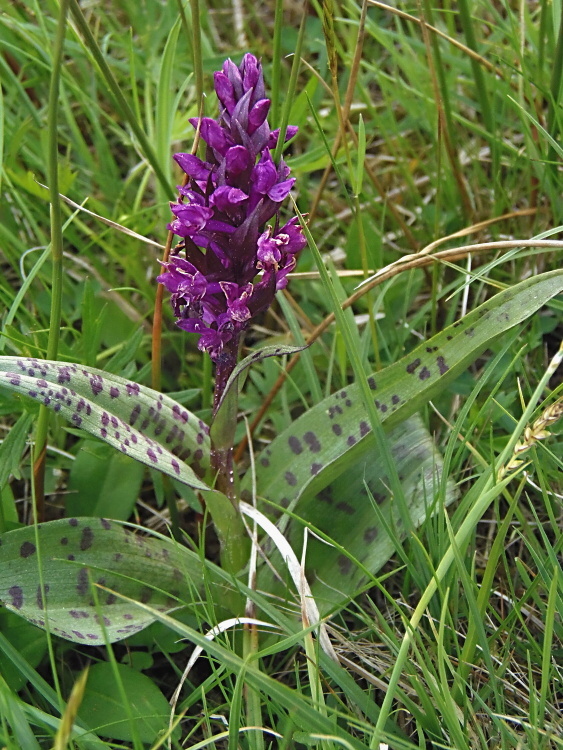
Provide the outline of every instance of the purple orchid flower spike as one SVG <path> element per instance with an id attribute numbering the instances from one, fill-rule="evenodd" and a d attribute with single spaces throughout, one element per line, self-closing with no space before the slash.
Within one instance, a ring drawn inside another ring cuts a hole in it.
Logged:
<path id="1" fill-rule="evenodd" d="M 252 318 L 269 307 L 277 290 L 286 287 L 288 273 L 295 267 L 297 254 L 307 243 L 296 217 L 279 227 L 279 210 L 295 182 L 283 160 L 275 164 L 271 155 L 279 140 L 279 130 L 271 131 L 267 119 L 271 101 L 266 97 L 261 63 L 252 55 L 246 53 L 239 68 L 229 59 L 215 75 L 215 89 L 221 109 L 218 119 L 206 118 L 189 120 L 194 127 L 200 126 L 201 137 L 207 145 L 205 160 L 186 153 L 177 153 L 174 158 L 189 178 L 186 186 L 178 188 L 183 200 L 170 204 L 175 219 L 167 226 L 182 239 L 178 253 L 171 256 L 158 280 L 171 294 L 171 303 L 179 328 L 199 334 L 199 348 L 207 351 L 223 372 L 234 368 L 240 337 Z M 296 134 L 298 128 L 289 126 L 286 133 L 286 141 Z"/>

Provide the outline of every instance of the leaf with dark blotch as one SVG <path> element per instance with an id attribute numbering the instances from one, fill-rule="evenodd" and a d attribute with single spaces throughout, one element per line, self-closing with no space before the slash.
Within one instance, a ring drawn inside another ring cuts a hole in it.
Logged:
<path id="1" fill-rule="evenodd" d="M 105 441 L 122 452 L 196 489 L 205 490 L 210 489 L 198 478 L 205 473 L 209 465 L 209 427 L 178 403 L 164 395 L 113 374 L 75 364 L 16 357 L 0 357 L 0 385 L 31 397 L 55 412 L 67 418 L 71 425 L 81 428 Z"/>
<path id="2" fill-rule="evenodd" d="M 134 533 L 129 526 L 98 518 L 73 518 L 39 524 L 36 528 L 26 527 L 5 533 L 0 538 L 0 599 L 5 606 L 39 627 L 46 627 L 46 620 L 52 633 L 76 642 L 93 645 L 120 640 L 148 626 L 155 620 L 147 610 L 120 598 L 115 592 L 162 612 L 196 601 L 204 586 L 211 595 L 216 592 L 218 601 L 224 599 L 224 583 L 209 570 L 195 553 L 161 536 L 142 537 Z"/>
<path id="3" fill-rule="evenodd" d="M 388 430 L 417 411 L 437 393 L 443 390 L 496 339 L 512 327 L 524 321 L 563 289 L 563 271 L 558 270 L 533 277 L 499 293 L 397 362 L 366 378 L 383 426 Z M 374 448 L 375 444 L 359 385 L 355 383 L 340 390 L 313 407 L 297 419 L 258 456 L 256 463 L 257 494 L 286 507 L 294 507 L 298 499 L 318 492 Z M 250 471 L 242 482 L 242 491 L 251 492 Z"/>
<path id="4" fill-rule="evenodd" d="M 316 495 L 305 498 L 298 504 L 298 515 L 333 540 L 341 549 L 332 549 L 314 537 L 309 537 L 306 558 L 306 569 L 316 601 L 322 612 L 343 606 L 353 594 L 369 581 L 369 574 L 375 575 L 396 550 L 406 531 L 397 500 L 392 497 L 385 461 L 374 451 L 344 472 L 332 483 Z M 387 438 L 400 480 L 410 525 L 415 528 L 432 512 L 443 506 L 435 504 L 441 484 L 445 481 L 441 500 L 445 506 L 456 498 L 454 482 L 444 480 L 442 459 L 419 415 L 414 415 L 390 431 Z M 303 541 L 303 525 L 295 520 L 291 520 L 288 530 L 289 539 L 299 557 Z M 388 534 L 386 527 L 393 530 L 394 540 Z M 356 565 L 351 558 L 355 558 L 361 566 Z"/>

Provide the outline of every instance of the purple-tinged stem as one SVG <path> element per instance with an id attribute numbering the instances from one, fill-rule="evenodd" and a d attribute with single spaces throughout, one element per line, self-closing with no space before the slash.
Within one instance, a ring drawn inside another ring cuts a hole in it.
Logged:
<path id="1" fill-rule="evenodd" d="M 211 456 L 211 464 L 213 472 L 216 478 L 215 487 L 230 499 L 234 506 L 238 506 L 238 499 L 236 495 L 233 459 L 234 449 L 234 437 L 236 426 L 237 404 L 238 400 L 236 386 L 231 389 L 228 396 L 229 402 L 223 404 L 224 411 L 221 416 L 221 422 L 212 433 Z M 220 402 L 228 380 L 237 363 L 239 343 L 239 336 L 235 336 L 232 340 L 226 343 L 221 354 L 216 361 L 216 371 L 213 408 L 213 420 L 217 417 Z"/>

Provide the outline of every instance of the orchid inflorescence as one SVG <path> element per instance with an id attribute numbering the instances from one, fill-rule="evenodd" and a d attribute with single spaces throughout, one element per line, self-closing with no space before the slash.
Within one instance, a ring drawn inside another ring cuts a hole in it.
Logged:
<path id="1" fill-rule="evenodd" d="M 229 58 L 215 74 L 215 88 L 221 110 L 217 120 L 207 117 L 189 119 L 207 145 L 205 161 L 190 153 L 177 153 L 174 158 L 188 176 L 187 184 L 178 188 L 182 199 L 170 205 L 175 218 L 167 227 L 183 240 L 168 261 L 162 264 L 166 271 L 157 278 L 170 293 L 173 311 L 179 328 L 199 334 L 199 348 L 208 351 L 215 363 L 223 358 L 235 359 L 241 334 L 252 318 L 269 307 L 276 292 L 286 286 L 288 273 L 296 266 L 296 254 L 307 244 L 296 216 L 279 228 L 279 209 L 295 182 L 283 160 L 276 164 L 271 156 L 280 136 L 279 130 L 270 131 L 267 118 L 271 102 L 266 97 L 261 63 L 252 55 L 247 53 L 238 68 Z M 285 135 L 286 141 L 294 136 L 298 129 L 289 125 Z M 273 226 L 265 224 L 275 217 Z"/>

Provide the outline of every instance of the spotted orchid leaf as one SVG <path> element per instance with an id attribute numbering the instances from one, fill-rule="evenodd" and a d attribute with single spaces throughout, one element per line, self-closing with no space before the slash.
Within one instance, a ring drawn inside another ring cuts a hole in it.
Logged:
<path id="1" fill-rule="evenodd" d="M 322 613 L 340 607 L 382 567 L 396 550 L 396 539 L 402 539 L 408 529 L 392 492 L 385 462 L 380 455 L 371 455 L 346 470 L 334 481 L 316 495 L 303 498 L 298 507 L 298 515 L 337 543 L 340 549 L 332 549 L 315 537 L 309 537 L 306 554 L 306 571 L 312 586 L 313 594 Z M 442 458 L 420 416 L 416 413 L 389 432 L 387 438 L 400 480 L 410 523 L 414 529 L 426 518 L 427 514 L 453 501 L 457 495 L 454 483 L 444 478 Z M 303 540 L 303 524 L 294 519 L 290 522 L 287 533 L 291 545 L 299 555 Z M 433 504 L 442 483 L 441 504 Z"/>
<path id="2" fill-rule="evenodd" d="M 198 490 L 210 489 L 199 477 L 204 475 L 209 465 L 209 431 L 207 425 L 172 399 L 153 390 L 113 374 L 75 364 L 17 357 L 0 357 L 0 386 L 28 396 L 67 418 L 71 424 L 97 436 L 123 453 Z"/>
<path id="3" fill-rule="evenodd" d="M 496 339 L 509 329 L 527 319 L 563 289 L 563 271 L 558 270 L 530 278 L 498 294 L 414 350 L 402 359 L 367 378 L 383 427 L 388 430 L 420 409 L 422 405 L 447 386 Z M 283 507 L 294 508 L 299 499 L 320 491 L 374 448 L 375 443 L 358 383 L 341 389 L 304 413 L 262 451 L 256 461 L 256 488 L 258 494 Z M 251 477 L 247 474 L 242 485 L 243 499 L 251 495 Z"/>
<path id="4" fill-rule="evenodd" d="M 165 612 L 197 601 L 205 583 L 206 596 L 217 594 L 217 600 L 224 601 L 224 582 L 202 563 L 197 554 L 162 536 L 143 537 L 134 533 L 130 526 L 101 518 L 72 518 L 49 522 L 8 532 L 0 536 L 0 599 L 7 608 L 42 628 L 49 627 L 50 632 L 76 642 L 93 645 L 120 640 L 150 625 L 155 619 L 147 609 L 135 605 L 136 601 L 147 604 L 157 612 Z M 128 597 L 132 602 L 120 598 L 117 594 Z"/>

